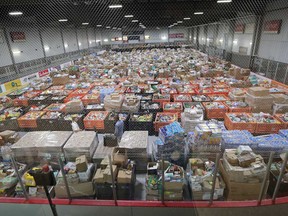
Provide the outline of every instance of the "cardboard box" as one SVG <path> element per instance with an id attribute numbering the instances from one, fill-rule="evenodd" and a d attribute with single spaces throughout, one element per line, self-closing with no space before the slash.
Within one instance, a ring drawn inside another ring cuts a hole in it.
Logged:
<path id="1" fill-rule="evenodd" d="M 67 76 L 55 77 L 52 78 L 52 81 L 53 85 L 64 85 L 68 83 L 69 83 L 70 80 L 68 74 Z"/>
<path id="2" fill-rule="evenodd" d="M 116 148 L 118 147 L 114 148 L 113 153 L 113 164 L 114 164 L 121 167 L 122 166 L 123 166 L 128 163 L 127 162 L 128 159 L 126 149 L 122 148 Z"/>
<path id="3" fill-rule="evenodd" d="M 78 172 L 86 172 L 88 167 L 88 163 L 87 159 L 85 155 L 83 155 L 81 156 L 76 158 L 75 163 L 77 171 Z"/>
<path id="4" fill-rule="evenodd" d="M 280 104 L 287 104 L 288 102 L 288 96 L 283 94 L 271 94 L 271 95 L 273 99 L 273 103 Z"/>
<path id="5" fill-rule="evenodd" d="M 254 96 L 248 93 L 246 95 L 245 102 L 251 106 L 262 106 L 264 105 L 268 106 L 268 103 L 271 107 L 273 103 L 273 97 L 269 96 L 270 95 L 261 97 Z"/>
<path id="6" fill-rule="evenodd" d="M 97 169 L 96 173 L 93 178 L 93 182 L 98 183 L 112 183 L 112 177 L 110 169 L 110 166 L 108 166 L 104 169 Z M 114 180 L 116 179 L 117 175 L 117 166 L 113 165 L 112 164 L 113 176 Z"/>
<path id="7" fill-rule="evenodd" d="M 91 180 L 92 175 L 94 171 L 94 164 L 92 163 L 91 162 L 88 166 L 87 170 L 85 171 L 87 172 L 77 172 L 77 173 L 79 177 L 80 182 L 86 182 Z"/>
<path id="8" fill-rule="evenodd" d="M 104 183 L 104 174 L 103 176 L 104 173 L 100 168 L 98 169 L 97 170 L 93 178 L 93 182 L 98 183 Z"/>
<path id="9" fill-rule="evenodd" d="M 128 170 L 119 170 L 117 178 L 117 183 L 123 184 L 127 184 L 131 183 L 133 172 Z"/>
<path id="10" fill-rule="evenodd" d="M 16 132 L 14 131 L 8 130 L 4 130 L 6 131 L 0 132 L 0 136 L 3 138 L 4 142 L 8 142 L 9 137 L 13 136 Z"/>
<path id="11" fill-rule="evenodd" d="M 69 184 L 69 188 L 70 192 L 72 198 L 79 197 L 95 196 L 95 193 L 92 182 L 84 182 L 86 183 L 73 184 Z M 64 184 L 56 184 L 55 189 L 55 191 L 56 197 L 61 198 L 68 198 L 67 191 L 66 193 L 66 188 Z"/>
<path id="12" fill-rule="evenodd" d="M 252 87 L 248 89 L 247 93 L 253 96 L 258 97 L 268 97 L 269 95 L 269 89 L 262 87 Z"/>

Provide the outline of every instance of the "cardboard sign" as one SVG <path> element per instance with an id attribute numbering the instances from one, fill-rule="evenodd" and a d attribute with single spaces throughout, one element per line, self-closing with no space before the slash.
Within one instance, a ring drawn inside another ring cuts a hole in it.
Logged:
<path id="1" fill-rule="evenodd" d="M 184 38 L 184 33 L 175 33 L 173 34 L 169 34 L 169 38 Z"/>
<path id="2" fill-rule="evenodd" d="M 269 21 L 266 21 L 264 25 L 264 33 L 279 34 L 281 29 L 282 21 L 283 20 L 273 20 Z"/>
<path id="3" fill-rule="evenodd" d="M 10 35 L 12 42 L 24 42 L 26 41 L 26 37 L 24 32 L 10 32 Z"/>

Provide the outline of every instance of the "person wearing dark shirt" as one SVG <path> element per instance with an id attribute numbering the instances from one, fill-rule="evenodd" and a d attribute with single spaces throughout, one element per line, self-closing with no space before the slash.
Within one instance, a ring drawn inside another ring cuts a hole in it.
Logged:
<path id="1" fill-rule="evenodd" d="M 116 136 L 118 144 L 120 143 L 123 133 L 124 127 L 124 123 L 121 119 L 120 121 L 119 115 L 116 115 L 115 120 L 116 120 L 115 129 L 114 135 Z"/>

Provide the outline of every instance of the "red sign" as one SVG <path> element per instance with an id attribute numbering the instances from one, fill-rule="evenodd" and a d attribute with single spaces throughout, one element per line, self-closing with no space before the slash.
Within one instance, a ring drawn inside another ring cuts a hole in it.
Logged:
<path id="1" fill-rule="evenodd" d="M 264 27 L 264 33 L 270 33 L 279 34 L 281 29 L 282 20 L 274 20 L 270 21 L 266 21 Z"/>
<path id="2" fill-rule="evenodd" d="M 23 32 L 10 32 L 10 35 L 12 42 L 22 42 L 26 41 L 25 33 Z"/>
<path id="3" fill-rule="evenodd" d="M 244 33 L 245 25 L 243 24 L 236 24 L 235 29 L 235 33 Z"/>
<path id="4" fill-rule="evenodd" d="M 184 33 L 175 33 L 173 34 L 169 34 L 169 38 L 184 38 Z"/>
<path id="5" fill-rule="evenodd" d="M 49 75 L 49 73 L 48 69 L 43 70 L 38 72 L 39 77 L 43 77 Z"/>

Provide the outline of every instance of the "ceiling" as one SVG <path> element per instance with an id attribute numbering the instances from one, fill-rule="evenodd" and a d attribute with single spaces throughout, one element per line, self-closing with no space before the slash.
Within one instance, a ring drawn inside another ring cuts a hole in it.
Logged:
<path id="1" fill-rule="evenodd" d="M 238 14 L 261 14 L 267 2 L 272 0 L 235 0 L 231 3 L 217 4 L 217 0 L 0 0 L 0 21 L 3 25 L 7 26 L 15 24 L 28 25 L 35 24 L 41 27 L 55 26 L 68 27 L 82 27 L 83 21 L 90 24 L 84 27 L 96 27 L 96 25 L 109 26 L 113 27 L 135 29 L 139 28 L 139 23 L 132 23 L 132 19 L 136 19 L 148 28 L 151 27 L 166 27 L 178 21 L 183 21 L 182 26 L 192 26 L 219 21 L 225 19 L 235 18 Z M 23 11 L 23 16 L 8 16 L 9 11 Z M 124 6 L 121 8 L 110 9 L 108 5 L 120 3 Z M 67 18 L 69 22 L 59 22 L 57 20 Z M 204 15 L 194 15 L 194 12 L 204 12 Z M 126 18 L 123 16 L 132 14 L 134 18 Z M 186 17 L 190 17 L 190 20 L 182 20 Z"/>

